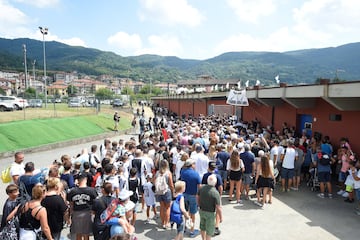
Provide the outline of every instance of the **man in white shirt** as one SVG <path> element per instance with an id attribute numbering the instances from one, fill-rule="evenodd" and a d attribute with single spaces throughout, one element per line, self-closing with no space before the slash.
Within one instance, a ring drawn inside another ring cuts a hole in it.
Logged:
<path id="1" fill-rule="evenodd" d="M 294 176 L 295 161 L 298 159 L 298 154 L 294 147 L 294 142 L 289 140 L 287 144 L 288 146 L 283 151 L 280 158 L 282 161 L 281 177 L 282 191 L 285 192 L 286 188 L 288 192 L 289 191 L 291 186 L 292 186 L 292 180 Z M 286 187 L 286 180 L 288 180 L 287 188 L 284 187 Z"/>
<path id="2" fill-rule="evenodd" d="M 24 168 L 25 166 L 23 162 L 24 160 L 24 154 L 21 152 L 16 152 L 14 156 L 15 157 L 15 161 L 12 164 L 10 170 L 10 174 L 12 178 L 13 182 L 13 183 L 18 184 L 18 180 L 20 176 L 22 176 L 25 172 Z"/>
<path id="3" fill-rule="evenodd" d="M 196 153 L 191 155 L 193 156 L 191 158 L 195 160 L 196 161 L 195 170 L 199 173 L 201 180 L 203 176 L 207 171 L 208 167 L 209 159 L 204 153 L 203 147 L 199 145 L 199 146 L 196 147 Z"/>

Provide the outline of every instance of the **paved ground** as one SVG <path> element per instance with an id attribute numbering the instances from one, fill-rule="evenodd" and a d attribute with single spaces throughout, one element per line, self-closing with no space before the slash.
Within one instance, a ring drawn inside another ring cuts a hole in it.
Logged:
<path id="1" fill-rule="evenodd" d="M 254 204 L 252 200 L 244 201 L 244 206 L 240 206 L 236 204 L 230 204 L 227 199 L 227 195 L 223 195 L 223 210 L 224 220 L 220 227 L 222 233 L 213 239 L 225 240 L 230 239 L 280 239 L 314 239 L 318 240 L 325 239 L 359 239 L 360 216 L 357 216 L 354 212 L 355 204 L 344 203 L 343 198 L 335 195 L 333 199 L 321 199 L 316 197 L 316 193 L 312 192 L 304 184 L 298 192 L 293 191 L 286 193 L 282 193 L 275 189 L 273 203 L 266 205 L 264 209 L 261 209 Z M 26 153 L 24 162 L 33 161 L 37 167 L 47 166 L 55 159 L 59 159 L 62 154 L 68 154 L 75 156 L 83 148 L 88 148 L 93 144 L 100 144 L 103 140 L 97 140 L 84 143 L 52 149 L 35 153 Z M 151 239 L 158 240 L 173 239 L 176 233 L 176 230 L 163 230 L 159 228 L 157 223 L 153 222 L 147 225 L 144 224 L 145 217 L 145 213 L 138 213 L 138 220 L 136 223 L 136 234 L 139 239 Z M 0 182 L 0 206 L 2 206 L 6 198 L 5 189 L 6 185 Z M 13 162 L 13 157 L 1 158 L 1 170 Z M 133 135 L 122 135 L 113 137 L 114 140 L 122 139 L 128 139 Z M 194 226 L 198 228 L 199 222 L 198 215 Z M 66 237 L 68 233 L 68 229 L 63 230 L 63 236 Z M 193 239 L 202 239 L 199 236 Z"/>

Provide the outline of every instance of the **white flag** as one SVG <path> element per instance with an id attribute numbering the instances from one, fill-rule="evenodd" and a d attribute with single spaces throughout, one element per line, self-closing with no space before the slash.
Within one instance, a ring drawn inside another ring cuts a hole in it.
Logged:
<path id="1" fill-rule="evenodd" d="M 238 89 L 240 90 L 241 86 L 241 80 L 239 80 L 237 84 Z"/>
<path id="2" fill-rule="evenodd" d="M 229 89 L 229 83 L 226 83 L 226 89 Z"/>
<path id="3" fill-rule="evenodd" d="M 248 80 L 245 82 L 245 85 L 248 89 L 249 85 L 249 80 Z"/>
<path id="4" fill-rule="evenodd" d="M 212 93 L 214 90 L 214 86 L 210 86 L 212 87 L 210 89 Z"/>
<path id="5" fill-rule="evenodd" d="M 246 89 L 244 89 L 240 91 L 234 90 L 230 90 L 226 103 L 230 105 L 241 106 L 249 106 L 248 100 L 246 96 Z"/>
<path id="6" fill-rule="evenodd" d="M 255 86 L 260 86 L 261 82 L 260 84 L 260 80 L 256 80 L 256 82 Z"/>
<path id="7" fill-rule="evenodd" d="M 218 91 L 218 85 L 216 84 L 214 88 L 215 91 Z"/>
<path id="8" fill-rule="evenodd" d="M 279 75 L 277 75 L 276 77 L 275 75 L 275 80 L 278 85 L 280 82 Z"/>

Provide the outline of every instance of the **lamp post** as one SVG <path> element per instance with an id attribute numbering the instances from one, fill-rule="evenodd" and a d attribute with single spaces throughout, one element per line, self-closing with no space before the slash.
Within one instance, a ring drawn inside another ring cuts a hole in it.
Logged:
<path id="1" fill-rule="evenodd" d="M 35 94 L 36 94 L 35 98 L 37 99 L 38 98 L 37 95 L 37 86 L 36 81 L 35 68 L 36 60 L 34 60 L 32 64 L 33 68 L 33 82 L 34 80 L 33 84 L 34 82 Z"/>
<path id="2" fill-rule="evenodd" d="M 46 62 L 45 45 L 45 35 L 49 34 L 48 33 L 48 28 L 46 27 L 39 27 L 41 34 L 42 32 L 43 38 L 43 53 L 44 69 L 44 87 L 45 103 L 45 108 L 47 108 L 47 84 L 46 67 Z"/>
<path id="3" fill-rule="evenodd" d="M 27 70 L 27 61 L 26 57 L 27 59 L 26 54 L 26 46 L 24 43 L 23 45 L 24 61 L 24 66 L 25 70 L 24 68 L 25 74 L 25 83 L 24 81 L 25 85 L 25 92 L 28 87 L 28 83 Z"/>

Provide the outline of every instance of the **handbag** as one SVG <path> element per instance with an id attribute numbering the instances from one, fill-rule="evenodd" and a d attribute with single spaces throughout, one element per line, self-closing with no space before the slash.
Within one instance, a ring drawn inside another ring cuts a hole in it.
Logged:
<path id="1" fill-rule="evenodd" d="M 0 233 L 0 239 L 5 240 L 18 240 L 19 220 L 17 216 L 16 216 L 9 220 Z"/>

